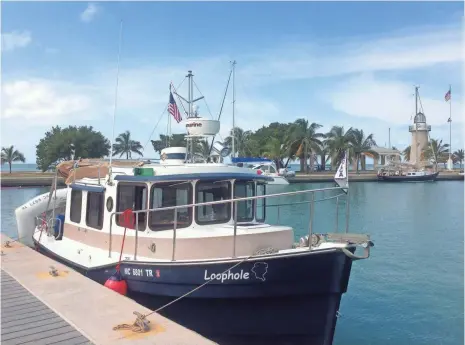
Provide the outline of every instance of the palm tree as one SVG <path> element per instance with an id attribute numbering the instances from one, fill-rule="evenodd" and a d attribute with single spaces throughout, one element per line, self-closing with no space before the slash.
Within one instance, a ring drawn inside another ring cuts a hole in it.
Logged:
<path id="1" fill-rule="evenodd" d="M 462 167 L 462 163 L 464 159 L 464 151 L 463 149 L 459 149 L 453 153 L 455 160 L 459 162 L 460 164 L 460 168 Z"/>
<path id="2" fill-rule="evenodd" d="M 403 151 L 402 154 L 404 158 L 405 161 L 409 161 L 410 160 L 411 146 L 407 146 Z"/>
<path id="3" fill-rule="evenodd" d="M 199 141 L 194 144 L 194 153 L 202 158 L 206 160 L 210 157 L 210 145 L 208 141 L 209 140 L 204 139 Z"/>
<path id="4" fill-rule="evenodd" d="M 253 131 L 245 131 L 238 127 L 236 127 L 230 130 L 230 136 L 225 138 L 225 144 L 230 147 L 232 147 L 232 141 L 234 136 L 235 144 L 235 152 L 231 152 L 233 154 L 237 153 L 237 156 L 246 156 L 248 151 L 250 153 L 251 149 L 248 146 L 248 142 Z"/>
<path id="5" fill-rule="evenodd" d="M 25 162 L 25 158 L 23 154 L 17 150 L 15 150 L 13 145 L 9 147 L 2 147 L 1 154 L 1 163 L 2 165 L 6 163 L 10 164 L 9 165 L 9 171 L 11 175 L 11 167 L 13 162 L 18 161 Z"/>
<path id="6" fill-rule="evenodd" d="M 309 124 L 308 120 L 304 119 L 297 119 L 289 129 L 289 140 L 288 144 L 290 151 L 300 158 L 300 172 L 304 171 L 308 173 L 308 171 L 305 167 L 307 161 L 308 153 L 313 154 L 318 153 L 323 142 L 319 139 L 325 138 L 325 135 L 316 131 L 323 126 L 316 123 Z M 313 170 L 313 159 L 310 159 L 310 166 Z"/>
<path id="7" fill-rule="evenodd" d="M 352 155 L 354 158 L 356 166 L 356 171 L 358 174 L 359 168 L 359 162 L 363 154 L 367 153 L 374 158 L 378 156 L 376 152 L 371 149 L 372 146 L 376 146 L 376 142 L 373 138 L 374 134 L 370 134 L 365 138 L 363 130 L 351 129 L 350 134 L 350 151 L 352 151 Z M 365 168 L 364 163 L 362 168 Z"/>
<path id="8" fill-rule="evenodd" d="M 326 138 L 325 143 L 327 145 L 331 159 L 331 170 L 335 169 L 338 164 L 339 164 L 342 157 L 342 152 L 349 149 L 351 145 L 351 135 L 352 127 L 345 131 L 343 126 L 333 126 L 330 131 L 326 134 Z M 350 154 L 349 155 L 349 162 L 351 161 Z"/>
<path id="9" fill-rule="evenodd" d="M 126 159 L 132 158 L 132 152 L 143 156 L 142 152 L 143 148 L 139 141 L 135 141 L 131 139 L 130 131 L 127 130 L 119 135 L 115 140 L 117 142 L 113 146 L 113 156 L 119 154 L 121 158 L 126 153 Z"/>
<path id="10" fill-rule="evenodd" d="M 430 139 L 429 146 L 423 150 L 422 154 L 422 160 L 431 160 L 435 163 L 436 167 L 438 163 L 444 163 L 444 165 L 447 163 L 449 151 L 449 144 L 442 144 L 442 140 L 436 139 Z"/>
<path id="11" fill-rule="evenodd" d="M 265 147 L 265 151 L 264 151 L 263 155 L 267 156 L 267 158 L 271 159 L 275 162 L 277 169 L 280 169 L 284 158 L 287 154 L 286 145 L 282 144 L 280 140 L 276 138 L 272 138 L 267 144 Z"/>

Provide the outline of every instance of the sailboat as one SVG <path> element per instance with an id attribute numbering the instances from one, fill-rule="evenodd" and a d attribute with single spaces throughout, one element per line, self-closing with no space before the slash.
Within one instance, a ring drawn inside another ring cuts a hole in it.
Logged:
<path id="1" fill-rule="evenodd" d="M 412 134 L 412 140 L 410 156 L 410 162 L 403 162 L 391 160 L 382 168 L 377 173 L 378 181 L 391 182 L 416 182 L 435 181 L 439 173 L 437 170 L 437 156 L 434 160 L 434 170 L 427 169 L 427 166 L 430 165 L 428 161 L 422 160 L 422 152 L 427 146 L 429 142 L 429 131 L 431 130 L 431 126 L 427 125 L 424 111 L 418 111 L 418 101 L 421 104 L 420 96 L 418 91 L 419 87 L 415 87 L 415 114 L 413 125 L 409 125 L 409 130 Z M 433 148 L 433 154 L 436 154 Z"/>
<path id="2" fill-rule="evenodd" d="M 38 251 L 102 284 L 112 279 L 127 284 L 128 296 L 169 318 L 213 340 L 227 339 L 235 343 L 246 340 L 256 344 L 302 344 L 327 345 L 332 343 L 342 294 L 346 293 L 353 261 L 369 258 L 372 245 L 369 235 L 348 233 L 348 199 L 345 232 L 334 232 L 314 228 L 314 202 L 339 198 L 348 192 L 347 167 L 344 158 L 335 177 L 338 186 L 273 194 L 266 194 L 267 184 L 274 179 L 245 168 L 219 163 L 196 163 L 191 153 L 194 139 L 216 135 L 220 129 L 220 122 L 193 115 L 193 74 L 189 71 L 188 117 L 184 121 L 189 145 L 181 152 L 165 151 L 159 163 L 120 164 L 88 160 L 61 163 L 56 170 L 67 180 L 64 195 L 64 212 L 58 207 L 63 205 L 52 199 L 39 201 L 53 208 L 53 213 L 34 227 L 34 217 L 42 217 L 21 206 L 16 210 L 19 236 L 32 243 Z M 276 225 L 269 217 L 274 215 L 267 206 L 269 200 L 283 197 L 301 199 L 306 194 L 309 200 L 309 221 L 297 230 L 287 223 Z M 295 243 L 296 233 L 308 234 Z M 56 194 L 56 184 L 52 184 L 50 195 Z M 363 255 L 355 253 L 359 247 Z"/>

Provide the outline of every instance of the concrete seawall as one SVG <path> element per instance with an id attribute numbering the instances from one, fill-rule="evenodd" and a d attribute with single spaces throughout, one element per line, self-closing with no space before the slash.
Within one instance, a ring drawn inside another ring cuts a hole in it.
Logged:
<path id="1" fill-rule="evenodd" d="M 46 187 L 51 186 L 54 177 L 54 173 L 24 172 L 13 172 L 12 174 L 6 173 L 1 173 L 1 187 Z M 334 172 L 315 172 L 311 174 L 298 174 L 293 178 L 289 178 L 289 183 L 301 183 L 324 182 L 334 182 Z M 358 174 L 354 173 L 349 173 L 349 180 L 352 182 L 373 182 L 377 181 L 376 173 L 371 171 L 363 171 Z M 455 172 L 441 172 L 437 178 L 438 181 L 464 181 L 464 176 Z M 63 187 L 65 184 L 63 178 L 58 178 L 58 186 Z"/>

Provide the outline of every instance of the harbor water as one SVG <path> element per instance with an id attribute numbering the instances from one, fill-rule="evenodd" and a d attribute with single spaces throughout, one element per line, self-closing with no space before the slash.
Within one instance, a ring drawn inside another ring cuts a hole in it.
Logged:
<path id="1" fill-rule="evenodd" d="M 382 345 L 386 344 L 405 345 L 456 345 L 464 342 L 464 181 L 440 181 L 432 183 L 410 183 L 386 184 L 374 182 L 352 183 L 350 187 L 350 232 L 369 233 L 375 244 L 370 259 L 354 262 L 347 292 L 342 298 L 334 345 Z M 292 225 L 296 230 L 296 240 L 308 233 L 309 205 L 307 201 L 309 196 L 301 195 L 297 198 L 283 197 L 269 202 L 267 221 Z M 17 235 L 13 209 L 37 195 L 46 192 L 49 188 L 1 188 L 1 230 L 14 239 Z M 319 233 L 335 231 L 336 199 L 316 203 L 313 232 Z M 288 186 L 270 186 L 267 193 L 272 193 L 330 186 L 334 184 L 314 184 L 292 184 Z M 340 199 L 338 231 L 345 231 L 345 204 Z M 316 196 L 316 200 L 331 196 L 327 193 Z M 279 212 L 273 212 L 277 204 L 282 205 Z M 312 274 L 303 270 L 301 274 Z"/>

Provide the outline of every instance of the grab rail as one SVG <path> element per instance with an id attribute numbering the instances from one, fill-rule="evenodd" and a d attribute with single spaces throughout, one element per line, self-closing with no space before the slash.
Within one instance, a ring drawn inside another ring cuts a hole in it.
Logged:
<path id="1" fill-rule="evenodd" d="M 311 239 L 313 232 L 314 206 L 315 202 L 319 202 L 336 198 L 336 207 L 338 207 L 339 197 L 344 194 L 340 194 L 326 198 L 315 200 L 315 193 L 329 191 L 338 190 L 342 189 L 339 187 L 329 187 L 310 190 L 287 192 L 263 195 L 259 195 L 248 197 L 244 197 L 197 203 L 149 209 L 133 210 L 132 211 L 136 218 L 134 260 L 137 258 L 138 237 L 139 227 L 139 214 L 142 213 L 148 214 L 146 220 L 148 220 L 148 215 L 152 212 L 157 212 L 170 210 L 174 210 L 173 229 L 172 252 L 172 261 L 175 261 L 176 257 L 177 221 L 179 209 L 190 208 L 212 205 L 225 204 L 231 204 L 233 207 L 232 221 L 233 219 L 233 239 L 232 258 L 236 257 L 237 224 L 238 225 L 237 217 L 238 203 L 242 201 L 265 199 L 284 196 L 306 194 L 311 194 L 311 201 L 300 203 L 310 203 L 309 213 L 310 211 L 309 232 L 309 239 Z M 111 213 L 110 218 L 109 241 L 109 258 L 111 258 L 112 249 L 113 221 L 114 217 L 118 215 L 122 215 L 124 211 L 115 212 L 117 211 Z M 269 205 L 270 206 L 278 206 L 278 223 L 280 212 L 279 210 L 281 205 Z M 336 228 L 338 225 L 338 221 L 336 218 Z M 310 242 L 309 250 L 312 250 Z M 337 219 L 338 217 L 338 210 L 337 212 Z"/>

